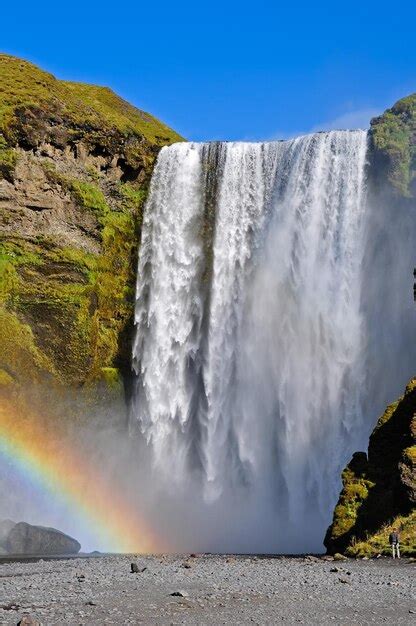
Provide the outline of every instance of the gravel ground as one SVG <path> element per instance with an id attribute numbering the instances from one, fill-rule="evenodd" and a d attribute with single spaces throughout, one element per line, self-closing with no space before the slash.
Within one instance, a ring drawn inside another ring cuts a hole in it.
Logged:
<path id="1" fill-rule="evenodd" d="M 127 556 L 113 555 L 55 560 L 40 560 L 32 562 L 0 562 L 0 624 L 16 624 L 26 612 L 45 624 L 257 624 L 335 624 L 339 625 L 362 624 L 416 624 L 416 565 L 403 558 L 400 562 L 385 558 L 369 561 L 332 562 L 312 557 L 301 558 L 203 555 L 167 556 Z M 130 574 L 131 561 L 138 562 L 140 573 Z"/>

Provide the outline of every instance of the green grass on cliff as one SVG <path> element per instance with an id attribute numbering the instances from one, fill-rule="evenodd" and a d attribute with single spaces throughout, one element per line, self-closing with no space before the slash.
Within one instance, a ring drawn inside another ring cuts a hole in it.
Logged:
<path id="1" fill-rule="evenodd" d="M 416 93 L 398 101 L 394 106 L 379 117 L 371 121 L 371 135 L 374 148 L 384 161 L 387 168 L 387 177 L 394 190 L 405 197 L 415 196 L 414 183 L 416 172 Z"/>
<path id="2" fill-rule="evenodd" d="M 396 516 L 389 524 L 385 524 L 378 532 L 368 536 L 366 541 L 353 541 L 351 545 L 346 549 L 346 554 L 351 557 L 373 557 L 379 554 L 390 555 L 391 551 L 388 538 L 393 529 L 396 528 L 400 530 L 401 540 L 401 545 L 400 547 L 402 556 L 412 556 L 416 554 L 416 511 L 412 511 L 408 516 Z"/>
<path id="3" fill-rule="evenodd" d="M 109 88 L 60 80 L 29 62 L 6 54 L 0 54 L 0 129 L 8 124 L 15 113 L 16 107 L 33 106 L 53 111 L 58 105 L 61 111 L 78 126 L 109 127 L 114 128 L 126 135 L 139 135 L 147 139 L 150 143 L 159 145 L 181 141 L 181 137 L 174 131 L 151 115 L 136 108 L 118 96 Z"/>

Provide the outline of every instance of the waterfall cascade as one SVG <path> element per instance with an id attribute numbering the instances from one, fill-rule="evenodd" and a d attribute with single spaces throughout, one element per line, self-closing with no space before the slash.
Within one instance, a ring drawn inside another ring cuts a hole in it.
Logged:
<path id="1" fill-rule="evenodd" d="M 366 134 L 362 131 L 331 131 L 273 143 L 180 143 L 162 149 L 154 173 L 144 219 L 138 274 L 133 360 L 137 378 L 131 421 L 137 422 L 152 460 L 153 473 L 172 494 L 191 490 L 203 511 L 217 511 L 212 522 L 217 528 L 199 549 L 222 549 L 218 527 L 229 518 L 232 540 L 228 549 L 293 551 L 319 549 L 339 487 L 339 473 L 352 451 L 363 445 L 369 429 L 363 417 L 366 360 L 362 299 Z"/>

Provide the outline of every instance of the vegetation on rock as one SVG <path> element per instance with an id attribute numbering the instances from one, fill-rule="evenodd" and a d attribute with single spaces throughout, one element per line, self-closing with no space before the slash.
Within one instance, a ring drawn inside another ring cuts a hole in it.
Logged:
<path id="1" fill-rule="evenodd" d="M 388 536 L 393 527 L 401 528 L 402 554 L 416 554 L 416 379 L 412 379 L 406 388 L 404 395 L 396 402 L 389 406 L 379 420 L 370 438 L 368 456 L 363 452 L 356 453 L 342 475 L 343 488 L 334 512 L 333 521 L 326 534 L 325 544 L 329 552 L 345 552 L 352 556 L 370 556 L 389 552 Z"/>
<path id="2" fill-rule="evenodd" d="M 372 166 L 371 171 L 379 186 L 385 188 L 384 181 L 387 180 L 393 193 L 407 197 L 416 197 L 416 93 L 398 101 L 395 105 L 380 116 L 372 120 L 370 132 Z"/>
<path id="3" fill-rule="evenodd" d="M 89 388 L 93 396 L 97 387 L 119 395 L 122 377 L 129 369 L 129 339 L 132 329 L 135 272 L 143 206 L 154 162 L 160 147 L 182 139 L 179 135 L 152 116 L 130 105 L 107 88 L 61 81 L 28 62 L 6 55 L 0 55 L 0 343 L 0 390 L 20 392 L 29 384 L 45 380 L 57 385 Z"/>

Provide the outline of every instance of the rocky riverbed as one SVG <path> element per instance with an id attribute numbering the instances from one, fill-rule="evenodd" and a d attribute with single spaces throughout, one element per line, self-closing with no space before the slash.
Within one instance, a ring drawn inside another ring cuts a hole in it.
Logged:
<path id="1" fill-rule="evenodd" d="M 65 624 L 272 624 L 280 623 L 295 624 L 416 624 L 416 564 L 406 559 L 399 561 L 383 558 L 377 560 L 336 562 L 312 557 L 301 558 L 203 555 L 167 556 L 104 556 L 0 563 L 0 624 L 17 624 L 26 613 L 46 625 Z M 131 562 L 137 562 L 139 573 L 131 573 Z"/>

